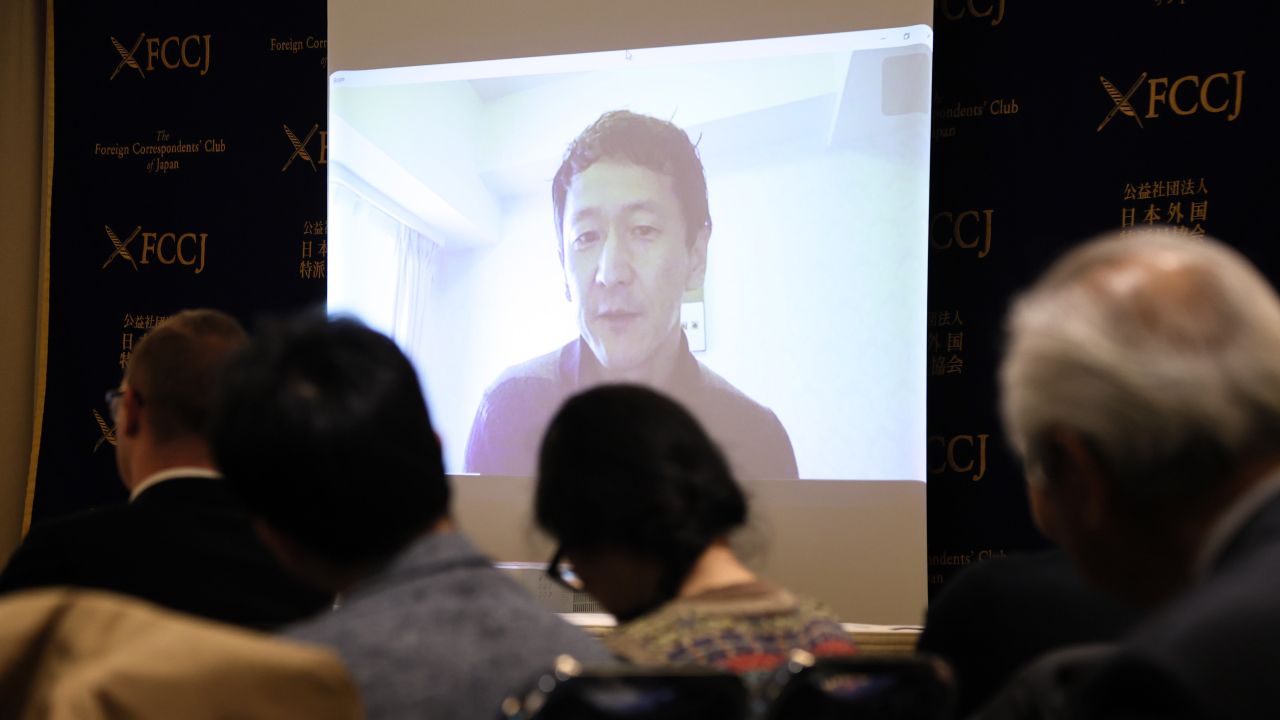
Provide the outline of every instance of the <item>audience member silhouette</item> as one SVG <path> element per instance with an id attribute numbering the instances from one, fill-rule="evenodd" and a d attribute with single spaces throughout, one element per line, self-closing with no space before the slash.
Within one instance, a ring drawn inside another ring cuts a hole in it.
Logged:
<path id="1" fill-rule="evenodd" d="M 1126 599 L 1155 609 L 1103 661 L 1065 671 L 1053 658 L 1043 659 L 992 704 L 987 717 L 1043 716 L 1046 704 L 1067 717 L 1185 717 L 1252 718 L 1274 715 L 1273 672 L 1280 660 L 1280 480 L 1280 300 L 1266 279 L 1236 251 L 1212 239 L 1189 239 L 1151 231 L 1099 238 L 1068 253 L 1012 305 L 1008 323 L 1009 338 L 1000 376 L 1002 410 L 1009 438 L 1025 464 L 1034 518 L 1088 580 Z"/>
<path id="2" fill-rule="evenodd" d="M 729 546 L 728 535 L 746 521 L 747 503 L 724 458 L 696 420 L 676 402 L 642 386 L 610 385 L 592 389 L 568 400 L 551 422 L 541 447 L 535 504 L 536 522 L 561 544 L 550 568 L 554 575 L 589 592 L 622 623 L 606 640 L 612 651 L 645 665 L 701 665 L 736 672 L 755 685 L 798 647 L 816 655 L 853 654 L 857 647 L 833 616 L 813 603 L 759 578 L 739 560 Z"/>
<path id="3" fill-rule="evenodd" d="M 264 629 L 308 616 L 332 604 L 332 595 L 299 583 L 283 570 L 255 533 L 250 518 L 216 471 L 206 434 L 216 377 L 231 355 L 248 341 L 243 329 L 232 317 L 214 310 L 190 310 L 178 313 L 154 328 L 136 345 L 119 388 L 107 393 L 117 440 L 116 458 L 121 480 L 131 494 L 128 505 L 102 508 L 56 519 L 33 528 L 0 577 L 0 592 L 54 584 L 97 588 L 132 595 L 175 609 L 218 620 Z"/>
<path id="4" fill-rule="evenodd" d="M 504 698 L 550 667 L 561 653 L 589 664 L 611 660 L 599 643 L 544 609 L 513 580 L 501 574 L 454 527 L 449 515 L 450 488 L 444 475 L 441 452 L 414 368 L 391 340 L 353 321 L 307 316 L 266 329 L 227 369 L 213 431 L 215 454 L 231 484 L 261 521 L 261 531 L 288 567 L 314 583 L 342 593 L 339 609 L 285 629 L 286 637 L 335 647 L 355 678 L 370 718 L 426 717 L 465 720 L 496 716 Z"/>

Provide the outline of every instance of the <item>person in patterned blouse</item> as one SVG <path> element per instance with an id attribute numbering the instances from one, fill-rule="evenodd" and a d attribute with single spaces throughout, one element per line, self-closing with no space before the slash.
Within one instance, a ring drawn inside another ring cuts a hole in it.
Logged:
<path id="1" fill-rule="evenodd" d="M 548 569 L 554 578 L 592 594 L 620 623 L 605 641 L 617 655 L 644 665 L 699 665 L 735 672 L 755 688 L 786 660 L 793 649 L 802 649 L 818 657 L 856 653 L 856 644 L 827 609 L 754 575 L 732 552 L 727 537 L 746 522 L 747 503 L 722 454 L 695 419 L 678 403 L 646 387 L 606 384 L 570 398 L 552 420 L 541 444 L 534 512 L 538 525 L 560 543 Z"/>

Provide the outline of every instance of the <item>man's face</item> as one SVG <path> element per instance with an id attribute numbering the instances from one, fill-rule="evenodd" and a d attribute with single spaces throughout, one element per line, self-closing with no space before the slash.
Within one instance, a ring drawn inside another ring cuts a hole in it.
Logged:
<path id="1" fill-rule="evenodd" d="M 709 231 L 701 228 L 690 245 L 689 231 L 669 176 L 630 163 L 602 160 L 575 176 L 568 188 L 563 223 L 564 269 L 568 294 L 577 314 L 581 334 L 601 364 L 610 369 L 635 369 L 652 360 L 665 341 L 675 341 L 683 291 L 701 287 L 705 273 L 706 250 Z"/>

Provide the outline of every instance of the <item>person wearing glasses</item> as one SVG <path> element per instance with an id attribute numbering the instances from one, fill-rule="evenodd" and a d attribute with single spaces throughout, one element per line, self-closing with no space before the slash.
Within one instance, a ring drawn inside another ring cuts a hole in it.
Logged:
<path id="1" fill-rule="evenodd" d="M 756 686 L 797 648 L 820 657 L 856 653 L 856 645 L 829 611 L 757 576 L 731 550 L 728 536 L 747 521 L 747 502 L 719 449 L 689 412 L 672 400 L 644 386 L 606 384 L 569 399 L 552 420 L 541 445 L 534 511 L 538 525 L 560 543 L 547 569 L 554 579 L 592 595 L 621 623 L 606 639 L 607 646 L 621 657 L 643 665 L 704 665 L 737 673 Z"/>
<path id="2" fill-rule="evenodd" d="M 214 465 L 205 432 L 213 400 L 214 377 L 248 338 L 237 320 L 217 310 L 199 309 L 179 312 L 151 330 L 136 346 L 120 387 L 107 392 L 106 399 L 115 428 L 117 469 L 130 498 L 128 504 L 101 508 L 60 518 L 33 527 L 0 576 L 0 592 L 54 585 L 89 587 L 131 595 L 183 612 L 253 627 L 269 628 L 313 614 L 331 603 L 331 595 L 300 583 L 288 575 L 260 541 L 247 514 L 227 488 Z"/>
<path id="3" fill-rule="evenodd" d="M 503 700 L 554 667 L 558 656 L 566 653 L 587 666 L 613 661 L 599 642 L 555 616 L 470 544 L 450 519 L 450 487 L 444 473 L 442 453 L 414 368 L 392 340 L 352 320 L 307 316 L 267 329 L 227 368 L 212 433 L 215 456 L 234 489 L 244 498 L 272 549 L 299 575 L 342 595 L 338 609 L 285 628 L 284 637 L 336 648 L 358 685 L 369 719 L 425 717 L 444 720 L 497 717 Z"/>

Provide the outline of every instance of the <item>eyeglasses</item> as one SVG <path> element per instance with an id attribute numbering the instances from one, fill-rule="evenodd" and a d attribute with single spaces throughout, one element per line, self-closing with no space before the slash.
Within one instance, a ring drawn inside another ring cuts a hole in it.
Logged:
<path id="1" fill-rule="evenodd" d="M 117 421 L 119 410 L 119 401 L 126 392 L 121 388 L 114 388 L 106 391 L 104 398 L 113 422 Z"/>
<path id="2" fill-rule="evenodd" d="M 584 585 L 582 581 L 573 570 L 572 563 L 565 559 L 563 545 L 556 550 L 552 558 L 548 563 L 546 571 L 548 576 L 556 583 L 574 592 L 584 592 Z"/>

